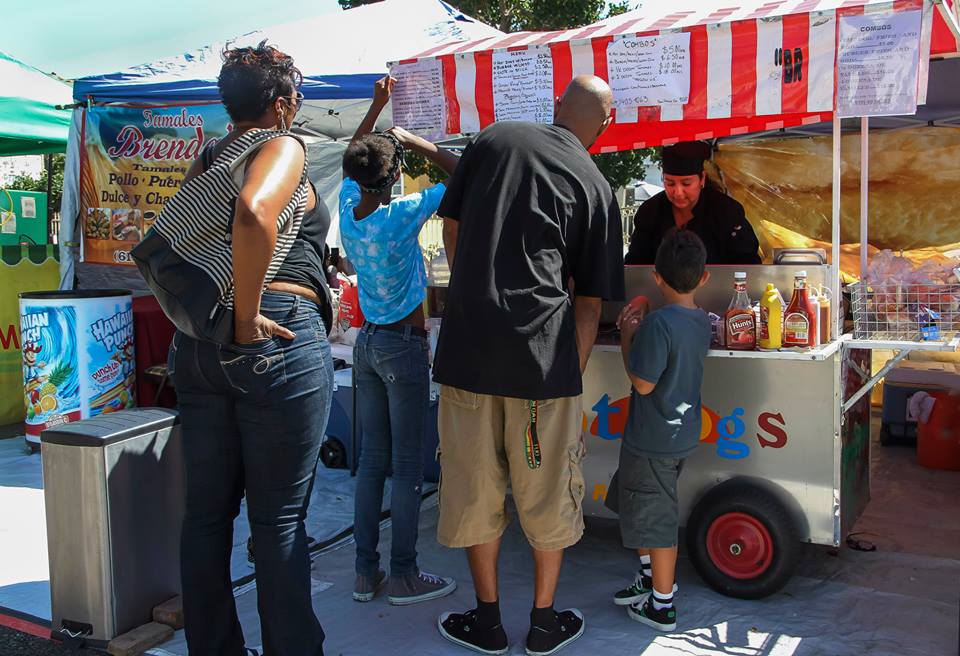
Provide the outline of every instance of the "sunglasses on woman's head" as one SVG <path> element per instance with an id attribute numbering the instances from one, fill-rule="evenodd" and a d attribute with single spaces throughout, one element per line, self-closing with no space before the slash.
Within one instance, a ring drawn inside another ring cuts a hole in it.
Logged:
<path id="1" fill-rule="evenodd" d="M 284 97 L 283 100 L 290 104 L 298 111 L 301 109 L 305 98 L 303 92 L 296 92 L 293 97 Z"/>

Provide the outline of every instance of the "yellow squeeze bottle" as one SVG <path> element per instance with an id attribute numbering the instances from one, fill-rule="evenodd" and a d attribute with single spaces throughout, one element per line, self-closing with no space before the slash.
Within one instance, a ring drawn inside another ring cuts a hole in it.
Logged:
<path id="1" fill-rule="evenodd" d="M 784 305 L 782 297 L 776 286 L 769 282 L 760 300 L 760 328 L 758 338 L 758 347 L 762 350 L 776 350 L 781 348 L 783 344 L 783 317 Z"/>

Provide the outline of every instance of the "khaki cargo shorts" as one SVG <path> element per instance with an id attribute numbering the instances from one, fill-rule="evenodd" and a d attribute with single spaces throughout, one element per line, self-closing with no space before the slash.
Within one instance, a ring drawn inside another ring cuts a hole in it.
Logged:
<path id="1" fill-rule="evenodd" d="M 441 472 L 438 541 L 445 546 L 459 548 L 488 543 L 500 537 L 509 523 L 506 511 L 507 485 L 511 487 L 523 531 L 533 548 L 546 551 L 564 549 L 577 543 L 583 534 L 582 502 L 585 488 L 581 465 L 583 454 L 581 439 L 581 397 L 567 397 L 537 402 L 536 431 L 539 443 L 540 465 L 533 469 L 528 462 L 532 449 L 528 449 L 527 431 L 531 423 L 530 402 L 519 399 L 484 395 L 444 386 L 440 390 L 439 424 Z"/>

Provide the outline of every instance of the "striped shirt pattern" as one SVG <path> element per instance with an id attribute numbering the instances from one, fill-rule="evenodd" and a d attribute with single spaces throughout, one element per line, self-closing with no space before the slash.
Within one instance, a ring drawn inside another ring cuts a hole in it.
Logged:
<path id="1" fill-rule="evenodd" d="M 175 253 L 210 277 L 219 291 L 218 304 L 229 309 L 233 307 L 234 287 L 231 238 L 236 203 L 240 190 L 233 172 L 243 166 L 246 159 L 256 153 L 256 149 L 268 141 L 283 136 L 295 136 L 285 132 L 255 129 L 244 133 L 227 146 L 208 170 L 188 181 L 173 198 L 167 202 L 152 229 L 169 242 Z M 266 273 L 265 284 L 274 278 L 299 232 L 306 208 L 309 189 L 305 162 L 299 185 L 288 203 L 278 217 L 277 226 L 278 235 L 274 252 Z"/>

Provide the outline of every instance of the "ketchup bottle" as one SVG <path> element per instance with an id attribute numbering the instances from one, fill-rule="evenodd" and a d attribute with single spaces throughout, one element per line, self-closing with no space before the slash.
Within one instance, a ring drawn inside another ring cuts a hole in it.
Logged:
<path id="1" fill-rule="evenodd" d="M 734 277 L 735 294 L 724 317 L 725 348 L 732 350 L 755 350 L 757 342 L 756 320 L 747 291 L 746 272 L 735 272 Z"/>
<path id="2" fill-rule="evenodd" d="M 783 344 L 785 348 L 809 348 L 817 346 L 819 342 L 819 304 L 812 299 L 807 284 L 807 275 L 805 271 L 798 271 L 795 275 L 795 279 L 793 295 L 784 315 Z"/>

